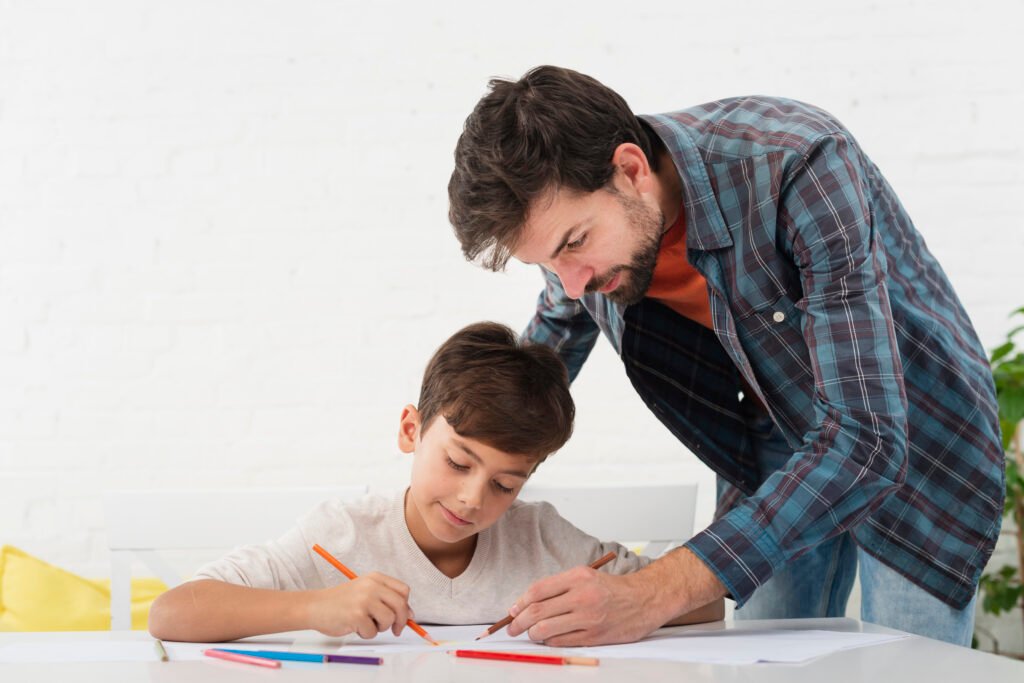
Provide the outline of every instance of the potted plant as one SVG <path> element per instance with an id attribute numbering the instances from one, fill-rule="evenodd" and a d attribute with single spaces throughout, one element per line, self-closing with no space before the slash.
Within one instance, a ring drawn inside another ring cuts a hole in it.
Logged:
<path id="1" fill-rule="evenodd" d="M 1016 535 L 1016 566 L 1009 564 L 983 574 L 980 585 L 983 596 L 982 611 L 997 616 L 1019 607 L 1024 609 L 1024 454 L 1022 450 L 1022 422 L 1024 418 L 1024 350 L 1017 347 L 1014 337 L 1024 330 L 1024 325 L 1018 325 L 1008 333 L 1006 341 L 992 352 L 991 365 L 995 384 L 1004 449 L 1006 453 L 1006 490 L 1004 531 Z M 992 635 L 993 649 L 998 652 L 998 640 Z M 1012 313 L 1011 317 L 1024 313 L 1023 306 Z"/>

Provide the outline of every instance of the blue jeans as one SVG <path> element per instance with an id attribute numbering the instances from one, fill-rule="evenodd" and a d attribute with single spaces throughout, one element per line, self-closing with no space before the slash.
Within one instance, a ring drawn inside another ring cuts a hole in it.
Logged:
<path id="1" fill-rule="evenodd" d="M 976 597 L 962 610 L 955 609 L 925 591 L 860 548 L 849 533 L 842 533 L 811 549 L 775 574 L 735 613 L 735 619 L 757 619 L 843 617 L 859 565 L 862 591 L 861 620 L 968 647 L 973 633 Z M 770 472 L 782 467 L 794 453 L 766 414 L 751 410 L 747 417 L 748 427 L 762 472 Z M 717 495 L 722 496 L 730 485 L 719 477 Z"/>

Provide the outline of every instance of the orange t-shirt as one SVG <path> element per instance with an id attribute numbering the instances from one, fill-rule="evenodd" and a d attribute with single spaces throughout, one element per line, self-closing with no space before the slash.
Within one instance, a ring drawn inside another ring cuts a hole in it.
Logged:
<path id="1" fill-rule="evenodd" d="M 709 297 L 705 278 L 689 264 L 686 253 L 686 231 L 685 214 L 681 207 L 678 219 L 663 235 L 651 283 L 646 295 L 668 306 L 680 314 L 701 324 L 709 329 L 713 329 Z"/>

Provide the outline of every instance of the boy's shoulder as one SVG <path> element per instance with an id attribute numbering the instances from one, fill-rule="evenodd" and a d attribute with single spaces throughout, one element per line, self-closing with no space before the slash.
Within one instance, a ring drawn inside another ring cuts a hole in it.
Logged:
<path id="1" fill-rule="evenodd" d="M 396 505 L 400 505 L 399 498 L 405 492 L 371 492 L 356 498 L 345 498 L 337 497 L 324 500 L 309 512 L 303 521 L 304 524 L 326 524 L 331 525 L 355 523 L 360 525 L 378 523 L 393 515 Z"/>

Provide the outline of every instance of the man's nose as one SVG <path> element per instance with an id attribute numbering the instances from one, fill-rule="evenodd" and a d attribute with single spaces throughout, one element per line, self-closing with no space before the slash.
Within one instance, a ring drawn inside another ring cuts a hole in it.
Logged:
<path id="1" fill-rule="evenodd" d="M 569 298 L 578 299 L 586 292 L 586 287 L 593 277 L 594 273 L 592 268 L 571 264 L 553 264 L 552 268 L 560 280 L 563 288 Z"/>

